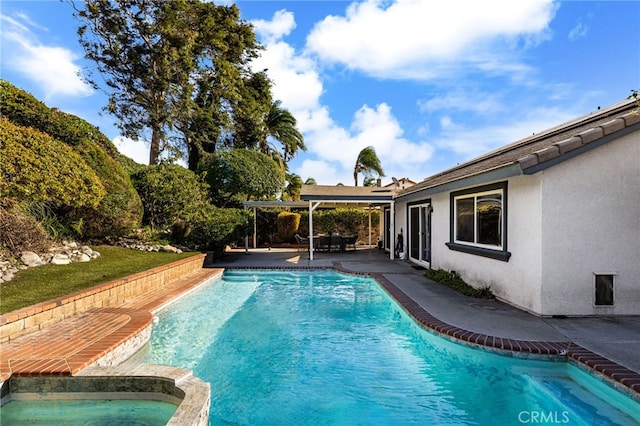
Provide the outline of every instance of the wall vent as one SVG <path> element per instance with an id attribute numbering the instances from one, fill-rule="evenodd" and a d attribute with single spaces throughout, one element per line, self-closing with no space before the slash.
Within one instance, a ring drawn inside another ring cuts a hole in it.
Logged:
<path id="1" fill-rule="evenodd" d="M 595 278 L 595 306 L 614 306 L 614 274 L 594 274 Z"/>

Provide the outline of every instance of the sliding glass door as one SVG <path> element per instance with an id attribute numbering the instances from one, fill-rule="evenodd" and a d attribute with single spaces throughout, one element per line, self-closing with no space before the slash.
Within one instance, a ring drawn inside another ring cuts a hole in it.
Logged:
<path id="1" fill-rule="evenodd" d="M 430 203 L 424 203 L 409 206 L 409 228 L 408 232 L 409 254 L 410 259 L 422 263 L 429 263 L 431 259 L 431 213 L 432 209 Z"/>

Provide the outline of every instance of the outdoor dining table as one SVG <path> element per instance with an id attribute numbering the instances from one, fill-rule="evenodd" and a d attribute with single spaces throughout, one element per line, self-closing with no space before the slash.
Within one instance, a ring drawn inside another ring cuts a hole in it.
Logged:
<path id="1" fill-rule="evenodd" d="M 345 252 L 347 244 L 355 244 L 356 236 L 328 235 L 319 235 L 313 237 L 315 251 L 340 252 Z"/>

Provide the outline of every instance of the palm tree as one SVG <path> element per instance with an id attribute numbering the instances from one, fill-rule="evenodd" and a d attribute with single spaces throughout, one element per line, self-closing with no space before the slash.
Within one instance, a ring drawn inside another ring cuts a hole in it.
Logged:
<path id="1" fill-rule="evenodd" d="M 288 184 L 283 193 L 282 199 L 286 201 L 300 201 L 300 191 L 303 184 L 302 180 L 300 176 L 296 174 L 287 174 L 286 179 Z"/>
<path id="2" fill-rule="evenodd" d="M 296 127 L 297 121 L 289 111 L 281 107 L 281 101 L 277 100 L 272 103 L 265 123 L 267 132 L 267 136 L 271 136 L 282 144 L 282 159 L 285 165 L 288 161 L 294 157 L 299 150 L 306 151 L 306 147 L 304 143 L 304 139 L 302 135 Z M 281 156 L 278 151 L 272 153 L 271 148 L 266 140 L 263 142 L 260 150 L 268 155 Z"/>
<path id="3" fill-rule="evenodd" d="M 311 177 L 308 177 L 304 183 L 304 185 L 317 185 L 315 178 Z"/>
<path id="4" fill-rule="evenodd" d="M 358 186 L 358 174 L 363 172 L 365 176 L 369 176 L 374 171 L 380 176 L 385 176 L 379 159 L 373 147 L 369 146 L 360 151 L 355 163 L 354 172 L 354 176 L 355 186 Z"/>

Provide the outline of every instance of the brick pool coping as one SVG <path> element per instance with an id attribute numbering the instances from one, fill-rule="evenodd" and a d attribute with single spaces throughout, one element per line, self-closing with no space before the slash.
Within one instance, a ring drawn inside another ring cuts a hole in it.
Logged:
<path id="1" fill-rule="evenodd" d="M 204 268 L 206 254 L 200 254 L 190 257 L 41 303 L 0 315 L 0 384 L 12 376 L 73 375 L 92 365 L 105 366 L 117 365 L 125 360 L 149 340 L 153 318 L 152 313 L 208 280 L 222 274 L 223 270 L 219 268 Z"/>
<path id="2" fill-rule="evenodd" d="M 445 338 L 507 355 L 525 357 L 529 356 L 547 358 L 567 361 L 601 378 L 637 401 L 640 401 L 640 374 L 570 341 L 562 342 L 532 341 L 498 337 L 466 330 L 449 324 L 436 318 L 394 284 L 380 272 L 370 272 L 354 271 L 344 267 L 340 261 L 334 261 L 332 266 L 318 266 L 314 267 L 300 266 L 281 266 L 277 267 L 263 266 L 226 266 L 225 269 L 287 269 L 310 270 L 332 269 L 343 273 L 370 277 L 374 279 L 419 323 L 426 328 Z"/>

